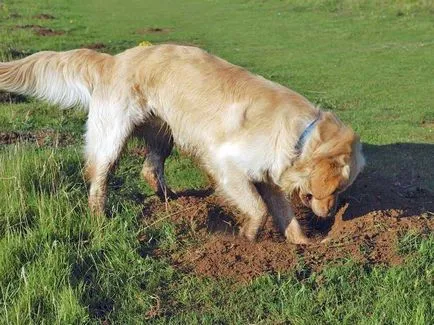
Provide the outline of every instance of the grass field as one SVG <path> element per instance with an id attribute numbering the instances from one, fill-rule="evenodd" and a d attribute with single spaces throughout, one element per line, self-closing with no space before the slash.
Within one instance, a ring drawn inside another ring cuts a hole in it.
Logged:
<path id="1" fill-rule="evenodd" d="M 284 272 L 265 273 L 246 282 L 238 282 L 230 278 L 205 277 L 179 268 L 165 254 L 155 255 L 150 251 L 186 251 L 195 243 L 178 239 L 173 221 L 163 216 L 150 224 L 142 221 L 143 201 L 153 200 L 153 194 L 139 175 L 143 158 L 136 154 L 125 154 L 110 182 L 109 218 L 92 218 L 87 208 L 87 189 L 83 174 L 82 148 L 85 113 L 78 110 L 61 110 L 38 101 L 0 95 L 0 324 L 75 324 L 92 323 L 115 324 L 155 323 L 264 324 L 434 324 L 434 237 L 432 232 L 424 235 L 403 231 L 395 250 L 405 261 L 396 265 L 383 265 L 356 261 L 349 256 L 318 271 L 307 270 L 301 254 L 297 266 Z M 175 42 L 197 45 L 232 62 L 294 89 L 324 108 L 334 111 L 359 133 L 368 151 L 368 170 L 379 170 L 382 176 L 392 178 L 410 166 L 417 166 L 417 186 L 430 193 L 434 191 L 434 98 L 434 5 L 432 1 L 316 0 L 233 1 L 229 0 L 144 1 L 84 0 L 8 0 L 0 2 L 0 61 L 10 60 L 43 50 L 65 50 L 90 45 L 113 54 L 147 40 L 154 43 Z M 206 188 L 207 180 L 188 158 L 174 153 L 167 164 L 168 183 L 177 191 Z M 433 218 L 433 205 L 419 218 Z M 132 140 L 126 152 L 133 153 L 138 144 Z M 397 141 L 407 144 L 396 149 Z"/>

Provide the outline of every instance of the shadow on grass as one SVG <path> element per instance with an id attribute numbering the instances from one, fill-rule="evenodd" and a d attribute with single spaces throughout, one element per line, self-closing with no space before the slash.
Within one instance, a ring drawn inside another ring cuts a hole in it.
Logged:
<path id="1" fill-rule="evenodd" d="M 339 197 L 338 210 L 344 208 L 342 219 L 346 221 L 365 217 L 373 213 L 379 216 L 385 216 L 397 218 L 414 217 L 429 212 L 434 212 L 434 169 L 432 161 L 434 156 L 434 144 L 397 143 L 388 145 L 379 145 L 363 144 L 363 150 L 367 163 L 365 168 L 350 188 Z M 308 233 L 327 235 L 334 224 L 335 218 L 324 219 L 314 216 L 311 211 L 301 208 L 305 217 L 300 221 Z"/>
<path id="2" fill-rule="evenodd" d="M 177 197 L 187 197 L 204 198 L 209 196 L 213 194 L 214 193 L 214 189 L 210 187 L 202 189 L 189 189 L 181 191 L 179 191 L 176 193 Z"/>
<path id="3" fill-rule="evenodd" d="M 113 298 L 107 292 L 107 288 L 103 288 L 103 285 L 99 284 L 99 272 L 96 264 L 103 264 L 106 259 L 104 252 L 100 250 L 79 260 L 73 261 L 72 265 L 71 282 L 75 288 L 84 284 L 87 287 L 81 299 L 83 305 L 87 306 L 88 309 L 91 316 L 98 319 L 103 319 L 113 310 L 114 304 Z"/>
<path id="4" fill-rule="evenodd" d="M 371 212 L 381 210 L 395 210 L 400 217 L 408 217 L 418 215 L 428 211 L 434 212 L 434 195 L 433 191 L 434 183 L 434 144 L 398 143 L 394 144 L 377 146 L 377 145 L 364 144 L 364 152 L 367 162 L 365 169 L 351 187 L 341 195 L 341 204 L 349 203 L 342 219 L 348 220 L 361 217 Z"/>
<path id="5" fill-rule="evenodd" d="M 22 95 L 19 95 L 2 91 L 0 91 L 0 104 L 4 103 L 8 104 L 21 103 L 25 102 L 29 102 L 28 98 Z"/>

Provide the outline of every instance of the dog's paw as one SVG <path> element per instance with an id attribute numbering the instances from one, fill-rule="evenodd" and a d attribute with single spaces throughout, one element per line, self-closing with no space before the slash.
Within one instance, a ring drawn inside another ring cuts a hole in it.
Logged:
<path id="1" fill-rule="evenodd" d="M 252 242 L 255 241 L 257 233 L 257 231 L 251 229 L 248 224 L 244 224 L 246 225 L 241 226 L 239 230 L 239 236 L 242 237 L 243 237 Z"/>
<path id="2" fill-rule="evenodd" d="M 286 241 L 293 244 L 302 245 L 307 245 L 311 243 L 311 240 L 304 234 L 295 218 L 294 218 L 287 228 L 286 227 L 285 233 Z"/>
<path id="3" fill-rule="evenodd" d="M 312 241 L 308 238 L 305 236 L 299 236 L 297 237 L 287 237 L 286 241 L 292 244 L 301 245 L 308 245 L 312 243 Z"/>
<path id="4" fill-rule="evenodd" d="M 331 242 L 332 239 L 330 237 L 326 237 L 319 242 L 322 244 L 326 244 L 330 242 Z"/>
<path id="5" fill-rule="evenodd" d="M 91 195 L 90 195 L 88 199 L 88 204 L 90 211 L 93 216 L 102 217 L 100 216 L 104 217 L 105 215 L 105 196 Z"/>

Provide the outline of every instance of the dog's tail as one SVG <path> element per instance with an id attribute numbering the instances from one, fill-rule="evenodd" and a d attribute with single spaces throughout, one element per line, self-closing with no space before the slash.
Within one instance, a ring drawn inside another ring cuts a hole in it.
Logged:
<path id="1" fill-rule="evenodd" d="M 49 51 L 37 53 L 23 59 L 9 62 L 0 63 L 0 90 L 22 94 L 37 97 L 66 108 L 78 105 L 88 108 L 91 96 L 94 88 L 102 79 L 107 67 L 113 66 L 111 65 L 112 56 L 85 49 L 80 49 L 64 52 L 53 52 Z"/>

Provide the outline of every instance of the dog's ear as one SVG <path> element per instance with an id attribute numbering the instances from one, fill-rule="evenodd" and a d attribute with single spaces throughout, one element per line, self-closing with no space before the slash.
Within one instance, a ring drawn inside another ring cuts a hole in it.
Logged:
<path id="1" fill-rule="evenodd" d="M 343 125 L 342 123 L 333 112 L 324 112 L 323 113 L 319 122 L 318 121 L 317 136 L 318 140 L 322 142 L 325 142 L 332 138 L 339 132 Z"/>
<path id="2" fill-rule="evenodd" d="M 309 181 L 312 194 L 317 198 L 321 198 L 330 195 L 341 185 L 342 181 L 342 167 L 336 159 L 332 158 L 325 158 L 321 159 L 316 159 L 312 164 L 312 170 Z"/>
<path id="3" fill-rule="evenodd" d="M 335 156 L 344 153 L 350 153 L 355 134 L 351 129 L 347 127 L 338 119 L 334 113 L 330 112 L 323 112 L 312 136 L 308 144 L 305 154 L 308 157 L 312 157 L 312 154 L 318 156 Z"/>

